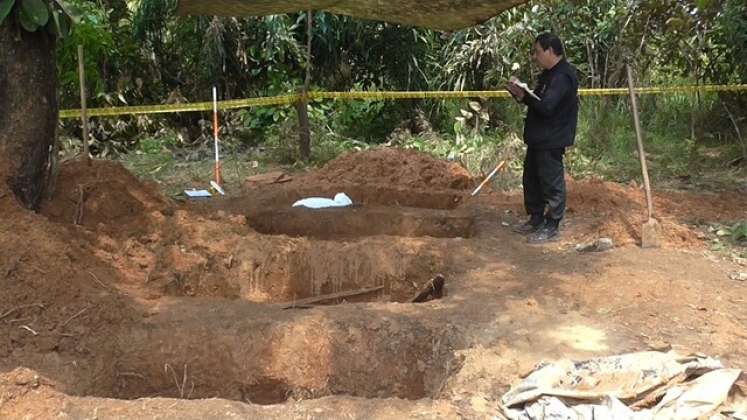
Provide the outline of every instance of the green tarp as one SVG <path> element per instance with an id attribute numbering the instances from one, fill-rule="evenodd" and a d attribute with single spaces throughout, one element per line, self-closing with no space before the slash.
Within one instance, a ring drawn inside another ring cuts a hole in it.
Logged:
<path id="1" fill-rule="evenodd" d="M 183 15 L 256 16 L 290 13 L 307 10 L 325 11 L 365 19 L 377 20 L 448 31 L 469 27 L 485 21 L 505 10 L 526 2 L 528 0 L 433 0 L 429 1 L 417 0 L 179 0 L 179 12 Z"/>

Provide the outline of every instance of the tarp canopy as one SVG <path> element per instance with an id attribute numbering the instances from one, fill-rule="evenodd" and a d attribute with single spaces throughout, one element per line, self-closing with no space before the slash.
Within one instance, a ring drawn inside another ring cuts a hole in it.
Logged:
<path id="1" fill-rule="evenodd" d="M 308 10 L 326 11 L 358 18 L 376 20 L 448 31 L 469 27 L 483 22 L 505 10 L 526 2 L 529 0 L 432 0 L 428 1 L 416 0 L 179 0 L 179 13 L 183 15 L 208 15 L 240 17 L 292 13 Z"/>

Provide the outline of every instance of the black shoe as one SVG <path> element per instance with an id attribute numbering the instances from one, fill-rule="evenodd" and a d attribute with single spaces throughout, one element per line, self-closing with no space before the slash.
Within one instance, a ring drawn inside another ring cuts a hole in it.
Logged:
<path id="1" fill-rule="evenodd" d="M 536 232 L 542 228 L 545 224 L 544 218 L 531 218 L 530 220 L 520 225 L 514 227 L 513 231 L 517 233 L 527 235 L 525 234 L 530 234 Z"/>
<path id="2" fill-rule="evenodd" d="M 542 228 L 531 234 L 528 238 L 528 243 L 533 244 L 540 244 L 557 241 L 559 237 L 559 228 L 550 224 L 545 224 Z"/>

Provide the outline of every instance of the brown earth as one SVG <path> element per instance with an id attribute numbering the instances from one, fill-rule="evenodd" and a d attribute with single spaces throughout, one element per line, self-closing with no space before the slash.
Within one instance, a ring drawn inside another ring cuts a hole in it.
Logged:
<path id="1" fill-rule="evenodd" d="M 309 182 L 321 181 L 339 184 L 379 184 L 417 189 L 467 189 L 472 185 L 470 174 L 462 167 L 456 163 L 434 159 L 427 155 L 415 151 L 389 148 L 380 148 L 362 153 L 348 153 L 330 162 L 319 170 L 306 177 Z"/>
<path id="2" fill-rule="evenodd" d="M 561 242 L 533 248 L 509 230 L 523 218 L 520 193 L 489 192 L 467 199 L 470 179 L 453 165 L 411 152 L 385 150 L 344 156 L 321 170 L 287 183 L 246 189 L 239 196 L 207 202 L 173 203 L 113 162 L 96 161 L 90 168 L 79 162 L 64 164 L 56 194 L 37 215 L 21 209 L 2 181 L 0 186 L 0 418 L 224 418 L 229 416 L 279 418 L 489 418 L 496 414 L 499 396 L 541 360 L 616 354 L 668 343 L 678 349 L 708 353 L 735 367 L 747 368 L 747 284 L 728 279 L 731 272 L 747 269 L 711 256 L 696 224 L 746 219 L 747 198 L 737 194 L 656 192 L 656 208 L 666 236 L 664 249 L 641 250 L 635 246 L 644 211 L 642 192 L 636 187 L 596 181 L 569 181 L 569 210 Z M 293 201 L 311 195 L 329 196 L 347 190 L 358 205 L 355 209 L 315 212 L 289 208 Z M 379 292 L 290 309 L 282 305 L 306 297 L 383 285 Z M 444 273 L 448 292 L 443 299 L 421 304 L 406 304 L 437 273 Z M 620 247 L 604 254 L 579 254 L 574 244 L 602 236 L 611 236 Z M 466 222 L 469 232 L 452 228 Z"/>
<path id="3" fill-rule="evenodd" d="M 103 230 L 114 234 L 125 233 L 130 234 L 145 220 L 148 213 L 155 211 L 169 213 L 171 206 L 158 190 L 156 185 L 143 183 L 120 164 L 109 161 L 92 161 L 89 167 L 84 160 L 75 160 L 62 163 L 53 199 L 42 203 L 41 213 L 52 221 L 67 224 L 73 224 L 81 211 L 80 222 L 83 226 L 92 230 Z"/>

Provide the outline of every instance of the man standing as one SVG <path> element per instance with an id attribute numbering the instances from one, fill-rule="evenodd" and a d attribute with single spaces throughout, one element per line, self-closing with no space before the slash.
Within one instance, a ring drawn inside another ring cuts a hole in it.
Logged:
<path id="1" fill-rule="evenodd" d="M 564 216 L 566 201 L 566 190 L 563 159 L 566 148 L 574 144 L 578 117 L 578 82 L 575 68 L 566 61 L 561 40 L 551 33 L 544 33 L 538 36 L 534 44 L 533 58 L 543 70 L 539 77 L 537 87 L 531 92 L 513 76 L 506 87 L 516 100 L 526 105 L 528 109 L 524 129 L 524 141 L 527 146 L 523 175 L 523 187 L 525 208 L 530 217 L 528 221 L 515 229 L 518 233 L 527 234 L 529 243 L 543 243 L 557 239 L 559 232 L 559 225 Z"/>

